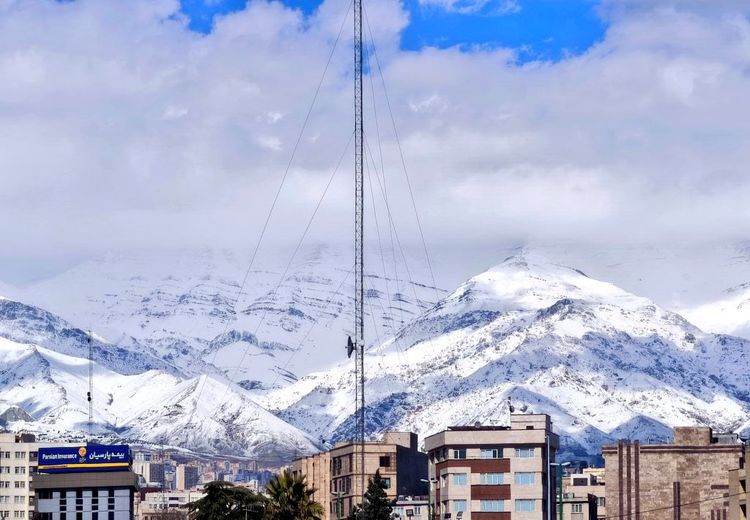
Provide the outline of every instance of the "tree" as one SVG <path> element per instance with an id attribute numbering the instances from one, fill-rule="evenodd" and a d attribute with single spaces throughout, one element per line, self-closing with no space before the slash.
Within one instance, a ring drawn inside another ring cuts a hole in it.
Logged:
<path id="1" fill-rule="evenodd" d="M 322 505 L 313 499 L 315 490 L 308 487 L 304 475 L 292 474 L 289 470 L 285 470 L 270 481 L 266 487 L 268 498 L 265 514 L 266 520 L 319 520 L 323 518 L 324 510 Z"/>
<path id="2" fill-rule="evenodd" d="M 390 520 L 396 500 L 387 498 L 385 481 L 382 479 L 378 469 L 372 479 L 369 479 L 368 488 L 364 496 L 364 507 L 356 506 L 350 515 L 348 520 L 359 520 L 363 519 L 372 520 Z"/>
<path id="3" fill-rule="evenodd" d="M 204 486 L 205 495 L 200 499 L 188 505 L 192 517 L 196 520 L 262 520 L 265 507 L 265 498 L 244 487 L 235 486 L 231 483 L 222 481 L 213 481 Z"/>

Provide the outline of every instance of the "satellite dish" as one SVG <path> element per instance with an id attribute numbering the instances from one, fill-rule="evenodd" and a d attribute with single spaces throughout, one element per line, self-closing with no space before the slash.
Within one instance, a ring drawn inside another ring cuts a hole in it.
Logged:
<path id="1" fill-rule="evenodd" d="M 480 428 L 482 425 L 480 421 L 476 421 L 474 424 L 475 429 L 476 428 Z"/>
<path id="2" fill-rule="evenodd" d="M 347 346 L 347 357 L 350 358 L 355 349 L 354 343 L 353 342 L 351 338 L 351 336 L 348 337 Z"/>

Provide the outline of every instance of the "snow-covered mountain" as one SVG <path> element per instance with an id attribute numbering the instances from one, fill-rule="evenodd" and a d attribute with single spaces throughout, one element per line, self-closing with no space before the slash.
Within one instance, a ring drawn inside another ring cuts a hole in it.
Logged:
<path id="1" fill-rule="evenodd" d="M 726 289 L 720 297 L 713 301 L 683 311 L 684 315 L 707 330 L 727 333 L 750 338 L 750 281 Z"/>
<path id="2" fill-rule="evenodd" d="M 746 375 L 750 360 L 750 341 L 731 336 L 706 334 L 680 316 L 612 285 L 590 278 L 576 269 L 546 262 L 530 253 L 511 257 L 494 268 L 474 277 L 371 353 L 367 361 L 367 401 L 370 432 L 394 428 L 429 434 L 451 425 L 476 422 L 502 425 L 508 421 L 507 396 L 511 396 L 517 409 L 551 413 L 569 453 L 596 455 L 601 444 L 623 436 L 652 440 L 666 438 L 672 425 L 709 424 L 721 430 L 746 430 L 750 419 L 750 380 Z M 313 374 L 284 389 L 270 392 L 262 403 L 299 428 L 321 438 L 344 438 L 352 435 L 352 381 L 350 365 L 342 365 L 330 370 Z"/>
<path id="3" fill-rule="evenodd" d="M 278 462 L 298 454 L 311 452 L 314 447 L 308 436 L 263 409 L 242 388 L 205 376 L 186 379 L 157 370 L 123 374 L 94 362 L 94 433 L 98 438 L 123 440 L 136 443 L 164 444 L 178 446 L 202 453 L 233 453 Z M 20 343 L 0 336 L 0 404 L 4 425 L 15 430 L 31 431 L 50 438 L 80 437 L 88 428 L 88 360 L 37 345 Z"/>
<path id="4" fill-rule="evenodd" d="M 246 273 L 249 255 L 223 250 L 187 251 L 106 256 L 98 260 L 83 263 L 57 276 L 31 285 L 23 290 L 24 301 L 32 302 L 96 332 L 112 343 L 127 350 L 153 353 L 183 373 L 194 376 L 211 373 L 228 377 L 245 388 L 258 392 L 266 388 L 283 386 L 312 371 L 328 368 L 345 356 L 346 337 L 350 334 L 353 308 L 353 284 L 351 251 L 322 246 L 311 246 L 302 250 L 295 261 L 289 264 L 289 252 L 273 254 L 256 262 L 252 270 Z M 368 325 L 377 333 L 371 337 L 373 344 L 384 340 L 444 296 L 445 292 L 430 286 L 425 268 L 400 253 L 376 257 L 366 281 Z"/>

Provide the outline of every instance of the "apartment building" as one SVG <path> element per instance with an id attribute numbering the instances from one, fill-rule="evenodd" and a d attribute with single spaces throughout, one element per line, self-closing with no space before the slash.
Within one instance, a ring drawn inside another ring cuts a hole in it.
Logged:
<path id="1" fill-rule="evenodd" d="M 189 490 L 175 490 L 177 491 L 155 492 L 151 492 L 145 493 L 138 506 L 138 518 L 141 520 L 162 520 L 166 516 L 174 517 L 177 516 L 183 516 L 187 517 L 188 509 L 188 505 L 204 497 L 203 491 Z M 182 515 L 169 515 L 164 513 L 176 513 L 182 513 Z"/>
<path id="2" fill-rule="evenodd" d="M 200 471 L 198 467 L 194 465 L 180 464 L 176 466 L 175 475 L 175 486 L 177 490 L 188 490 L 197 486 L 200 482 Z"/>
<path id="3" fill-rule="evenodd" d="M 31 519 L 34 509 L 34 491 L 30 480 L 36 471 L 38 448 L 43 447 L 67 446 L 63 443 L 36 442 L 34 434 L 23 434 L 3 432 L 0 436 L 0 519 Z"/>
<path id="4" fill-rule="evenodd" d="M 425 443 L 429 461 L 430 500 L 432 519 L 459 518 L 463 520 L 510 520 L 511 516 L 516 520 L 543 520 L 553 514 L 555 503 L 555 477 L 553 464 L 559 445 L 559 438 L 553 431 L 550 417 L 542 414 L 512 414 L 510 426 L 454 426 L 426 438 Z"/>
<path id="5" fill-rule="evenodd" d="M 348 442 L 340 443 L 329 451 L 295 460 L 292 465 L 292 471 L 306 476 L 308 484 L 317 490 L 314 498 L 324 506 L 325 514 L 324 520 L 338 519 L 347 517 L 355 505 L 359 504 L 369 480 L 378 472 L 386 484 L 386 494 L 394 500 L 401 496 L 415 496 L 424 495 L 426 491 L 427 465 L 427 455 L 419 451 L 417 435 L 409 432 L 386 432 L 381 441 L 367 441 L 364 446 L 364 472 L 361 468 L 361 453 L 359 444 Z M 364 480 L 365 489 L 361 488 Z"/>
<path id="6" fill-rule="evenodd" d="M 562 513 L 558 510 L 558 520 L 597 520 L 599 517 L 598 498 L 592 494 L 580 495 L 582 494 L 571 494 L 563 496 L 562 503 L 556 506 L 562 509 Z M 602 513 L 601 517 L 605 516 Z"/>
<path id="7" fill-rule="evenodd" d="M 729 471 L 729 511 L 728 515 L 730 520 L 748 520 L 747 505 L 747 492 L 748 488 L 747 481 L 747 473 L 748 457 L 750 457 L 750 447 L 746 447 L 744 462 L 743 466 Z"/>
<path id="8" fill-rule="evenodd" d="M 594 496 L 597 506 L 596 510 L 598 519 L 603 520 L 606 516 L 606 489 L 603 468 L 596 468 L 592 471 L 584 470 L 584 473 L 569 475 L 563 479 L 563 498 L 566 503 L 569 498 L 572 505 L 574 503 L 573 499 L 583 499 L 588 500 L 588 496 Z M 566 511 L 576 509 L 580 509 L 579 506 L 566 507 Z M 564 518 L 575 518 L 567 515 Z M 585 514 L 583 518 L 588 518 Z M 589 507 L 587 503 L 585 507 Z"/>
<path id="9" fill-rule="evenodd" d="M 416 497 L 406 496 L 399 496 L 393 508 L 392 515 L 394 519 L 405 520 L 429 520 L 429 504 L 427 496 Z"/>
<path id="10" fill-rule="evenodd" d="M 744 446 L 735 434 L 715 434 L 709 427 L 679 427 L 673 429 L 673 444 L 641 444 L 637 442 L 621 441 L 616 445 L 609 445 L 602 448 L 607 475 L 606 486 L 606 516 L 630 520 L 727 520 L 729 505 L 729 471 L 744 466 Z"/>

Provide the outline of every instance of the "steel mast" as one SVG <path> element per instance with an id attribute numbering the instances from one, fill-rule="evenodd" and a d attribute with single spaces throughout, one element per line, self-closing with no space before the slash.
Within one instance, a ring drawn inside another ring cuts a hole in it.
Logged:
<path id="1" fill-rule="evenodd" d="M 364 259 L 363 244 L 364 232 L 363 151 L 364 132 L 363 125 L 363 75 L 362 0 L 353 0 L 354 16 L 354 80 L 355 144 L 355 308 L 355 381 L 357 389 L 355 393 L 356 402 L 356 441 L 359 445 L 360 454 L 360 486 L 362 497 L 362 505 L 364 508 L 365 478 L 365 408 L 364 385 L 364 353 L 365 349 L 364 330 Z"/>

